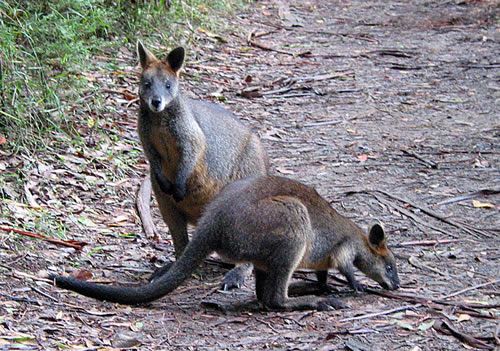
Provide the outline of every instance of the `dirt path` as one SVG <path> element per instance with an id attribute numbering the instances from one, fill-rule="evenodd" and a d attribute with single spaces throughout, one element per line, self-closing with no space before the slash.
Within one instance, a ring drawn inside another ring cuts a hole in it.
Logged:
<path id="1" fill-rule="evenodd" d="M 223 34 L 224 44 L 206 35 L 191 52 L 184 79 L 194 95 L 206 99 L 225 99 L 225 104 L 259 132 L 270 154 L 275 172 L 311 184 L 337 208 L 363 226 L 376 217 L 385 223 L 398 259 L 402 287 L 397 296 L 353 295 L 348 288 L 332 279 L 332 285 L 352 308 L 347 310 L 322 312 L 261 313 L 249 310 L 235 311 L 237 305 L 254 299 L 252 280 L 242 290 L 226 293 L 217 290 L 223 270 L 213 265 L 204 265 L 197 277 L 165 298 L 141 309 L 96 302 L 54 289 L 28 275 L 43 269 L 80 268 L 91 270 L 100 281 L 145 279 L 154 262 L 163 260 L 163 248 L 172 257 L 168 241 L 153 248 L 145 238 L 126 235 L 142 232 L 134 210 L 133 197 L 145 168 L 144 162 L 114 181 L 98 181 L 95 188 L 79 184 L 71 166 L 56 183 L 40 180 L 43 170 L 33 176 L 43 188 L 38 198 L 57 192 L 59 197 L 68 200 L 58 214 L 67 219 L 86 212 L 93 224 L 67 220 L 75 238 L 90 242 L 81 254 L 37 241 L 27 243 L 23 249 L 13 237 L 3 237 L 2 248 L 0 311 L 0 335 L 24 332 L 35 339 L 24 343 L 25 349 L 56 348 L 58 344 L 93 349 L 98 346 L 142 344 L 144 349 L 236 350 L 241 349 L 455 350 L 465 348 L 458 339 L 460 333 L 469 335 L 469 346 L 494 349 L 499 309 L 499 231 L 498 196 L 477 194 L 463 199 L 454 197 L 487 189 L 497 193 L 500 187 L 499 166 L 498 72 L 497 9 L 492 1 L 399 1 L 290 1 L 289 6 L 262 0 L 232 20 L 237 32 Z M 133 157 L 141 157 L 134 128 L 136 106 L 126 109 L 125 102 L 110 93 L 108 103 L 122 106 L 112 116 L 114 123 L 111 127 L 121 138 L 109 148 L 123 148 Z M 113 167 L 113 161 L 97 158 L 88 176 L 98 177 L 101 167 Z M 114 80 L 115 87 L 132 89 L 130 81 Z M 71 149 L 60 154 L 69 164 L 75 163 Z M 161 232 L 166 232 L 155 209 L 154 218 Z M 452 337 L 447 326 L 454 328 L 458 334 Z M 309 274 L 297 274 L 297 278 L 314 277 Z M 131 73 L 130 64 L 120 68 Z M 223 312 L 213 306 L 229 308 Z"/>

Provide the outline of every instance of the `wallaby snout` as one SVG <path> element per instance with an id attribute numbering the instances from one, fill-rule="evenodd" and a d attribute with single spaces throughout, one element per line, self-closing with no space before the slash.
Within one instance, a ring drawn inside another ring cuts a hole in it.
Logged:
<path id="1" fill-rule="evenodd" d="M 162 112 L 165 107 L 164 101 L 165 100 L 158 96 L 153 96 L 150 101 L 149 104 L 150 109 L 155 112 Z"/>

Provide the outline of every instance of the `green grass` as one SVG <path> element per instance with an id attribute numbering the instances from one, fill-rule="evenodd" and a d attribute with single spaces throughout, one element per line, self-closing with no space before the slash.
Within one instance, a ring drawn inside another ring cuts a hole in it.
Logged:
<path id="1" fill-rule="evenodd" d="M 77 153 L 83 154 L 81 168 L 98 169 L 106 174 L 106 180 L 94 185 L 97 178 L 79 171 L 81 183 L 93 189 L 112 192 L 117 190 L 106 184 L 129 176 L 142 151 L 135 140 L 122 140 L 121 131 L 113 124 L 114 108 L 105 105 L 100 84 L 89 80 L 93 72 L 99 71 L 99 76 L 106 76 L 121 69 L 125 63 L 114 60 L 115 52 L 124 47 L 133 50 L 137 39 L 141 38 L 153 51 L 161 46 L 172 46 L 181 42 L 188 46 L 197 40 L 198 27 L 215 32 L 223 25 L 221 14 L 226 15 L 244 4 L 246 0 L 174 0 L 168 10 L 164 0 L 38 0 L 0 0 L 0 166 L 8 168 L 0 171 L 0 217 L 12 225 L 47 235 L 65 238 L 71 218 L 44 208 L 31 208 L 27 203 L 23 188 L 27 178 L 40 162 L 58 169 L 65 169 L 70 162 L 62 156 Z M 96 145 L 86 145 L 85 138 L 91 133 L 100 133 Z M 51 181 L 36 178 L 39 192 L 51 187 Z M 4 158 L 12 153 L 23 156 L 19 160 L 2 164 Z M 125 151 L 112 147 L 118 143 L 130 145 Z M 60 199 L 69 205 L 73 199 Z M 104 146 L 105 154 L 97 153 Z M 60 203 L 51 203 L 60 210 Z"/>
<path id="2" fill-rule="evenodd" d="M 208 2 L 203 0 L 174 0 L 168 10 L 164 1 L 96 0 L 38 0 L 2 0 L 0 7 L 0 132 L 7 140 L 6 147 L 14 151 L 35 151 L 43 149 L 51 140 L 50 133 L 56 131 L 75 136 L 77 128 L 69 112 L 89 89 L 87 80 L 80 72 L 94 69 L 95 61 L 92 57 L 96 54 L 104 54 L 125 45 L 131 47 L 137 38 L 155 37 L 155 42 L 165 43 L 182 40 L 192 42 L 197 27 L 213 28 L 218 25 L 219 12 L 226 13 L 241 5 L 242 1 L 217 0 Z"/>

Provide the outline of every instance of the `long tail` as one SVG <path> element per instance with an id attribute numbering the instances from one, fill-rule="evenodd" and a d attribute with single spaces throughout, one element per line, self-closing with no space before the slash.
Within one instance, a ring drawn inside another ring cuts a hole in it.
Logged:
<path id="1" fill-rule="evenodd" d="M 55 275 L 48 277 L 53 280 L 56 286 L 73 291 L 86 296 L 100 300 L 130 305 L 149 302 L 160 298 L 174 290 L 183 282 L 190 277 L 195 270 L 201 263 L 213 250 L 211 237 L 210 233 L 205 233 L 200 227 L 197 231 L 179 259 L 173 264 L 169 271 L 157 278 L 152 282 L 142 286 L 134 287 L 104 285 L 83 281 L 73 278 Z"/>

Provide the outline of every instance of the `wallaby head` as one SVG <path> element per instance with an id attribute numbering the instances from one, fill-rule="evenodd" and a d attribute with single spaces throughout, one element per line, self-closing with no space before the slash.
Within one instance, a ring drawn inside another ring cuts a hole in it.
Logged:
<path id="1" fill-rule="evenodd" d="M 143 103 L 145 103 L 152 112 L 159 113 L 163 111 L 179 94 L 179 72 L 184 60 L 185 53 L 184 48 L 180 47 L 172 50 L 167 56 L 165 60 L 159 60 L 149 50 L 145 48 L 141 41 L 137 41 L 137 53 L 142 68 L 142 72 L 140 82 L 139 95 Z"/>
<path id="2" fill-rule="evenodd" d="M 366 246 L 364 252 L 357 253 L 354 263 L 357 268 L 370 278 L 379 283 L 384 289 L 394 290 L 399 288 L 400 284 L 394 256 L 387 246 L 386 235 L 382 224 L 377 222 L 371 225 L 368 233 L 368 237 L 365 237 L 364 244 Z"/>

